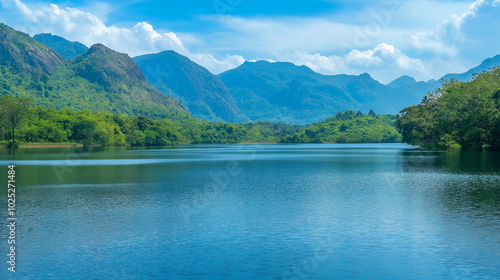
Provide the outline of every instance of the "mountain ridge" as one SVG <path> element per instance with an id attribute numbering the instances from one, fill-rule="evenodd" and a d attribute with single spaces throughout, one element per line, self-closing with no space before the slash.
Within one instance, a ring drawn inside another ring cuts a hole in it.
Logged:
<path id="1" fill-rule="evenodd" d="M 1 77 L 0 82 L 0 95 L 7 94 L 33 98 L 37 104 L 50 108 L 60 109 L 69 108 L 77 110 L 106 111 L 114 113 L 123 113 L 137 116 L 142 115 L 155 118 L 181 118 L 190 117 L 175 98 L 168 97 L 149 84 L 134 60 L 127 55 L 116 52 L 100 44 L 94 45 L 83 54 L 74 59 L 67 61 L 49 47 L 43 44 L 26 34 L 15 30 L 5 25 L 0 25 L 0 50 L 9 50 L 1 53 L 0 62 Z"/>
<path id="2" fill-rule="evenodd" d="M 33 36 L 34 39 L 44 44 L 53 49 L 63 57 L 67 60 L 76 58 L 76 57 L 85 53 L 89 48 L 83 44 L 79 42 L 72 42 L 62 37 L 48 33 L 37 34 L 37 35 Z"/>
<path id="3" fill-rule="evenodd" d="M 162 92 L 168 95 L 179 99 L 186 108 L 195 116 L 204 120 L 238 122 L 242 120 L 248 120 L 243 116 L 239 115 L 237 106 L 233 98 L 227 91 L 225 86 L 218 78 L 203 67 L 195 63 L 188 58 L 173 51 L 163 51 L 163 52 L 135 57 L 134 59 L 142 71 L 149 82 Z"/>
<path id="4" fill-rule="evenodd" d="M 67 61 L 55 51 L 47 46 L 31 38 L 28 34 L 14 30 L 14 29 L 0 22 L 0 64 L 7 65 L 19 73 L 24 71 L 32 74 L 36 71 L 40 71 L 48 74 L 53 72 L 56 67 L 66 65 Z"/>
<path id="5" fill-rule="evenodd" d="M 72 102 L 69 94 L 53 88 L 61 88 L 60 83 L 79 98 L 101 100 L 96 106 L 102 108 L 113 106 L 112 111 L 123 111 L 134 114 L 149 114 L 143 109 L 139 110 L 128 105 L 118 110 L 116 102 L 146 102 L 167 107 L 175 111 L 183 112 L 182 105 L 195 116 L 203 120 L 236 122 L 257 121 L 270 121 L 297 124 L 306 124 L 324 120 L 339 111 L 356 110 L 367 112 L 372 109 L 381 114 L 396 114 L 404 107 L 419 103 L 424 95 L 441 85 L 441 81 L 453 78 L 463 81 L 470 80 L 474 74 L 500 64 L 500 55 L 486 59 L 479 65 L 462 74 L 446 74 L 441 80 L 417 81 L 411 76 L 402 76 L 385 85 L 374 79 L 367 72 L 360 75 L 322 75 L 303 65 L 299 66 L 289 62 L 247 61 L 238 67 L 216 75 L 185 57 L 173 51 L 168 51 L 131 58 L 127 55 L 118 53 L 100 44 L 93 45 L 83 53 L 67 61 L 58 52 L 23 33 L 16 31 L 5 25 L 0 25 L 0 32 L 4 33 L 4 40 L 0 41 L 1 55 L 0 64 L 16 72 L 25 72 L 36 76 L 34 83 L 28 86 L 38 90 L 28 89 L 46 98 L 60 98 L 59 104 L 69 104 L 81 109 L 89 108 Z M 37 38 L 50 44 L 59 42 L 66 47 L 68 43 L 79 44 L 51 34 L 37 34 Z M 69 81 L 97 95 L 84 96 L 71 87 Z M 152 115 L 163 115 L 157 107 Z M 67 81 L 54 83 L 55 77 Z"/>

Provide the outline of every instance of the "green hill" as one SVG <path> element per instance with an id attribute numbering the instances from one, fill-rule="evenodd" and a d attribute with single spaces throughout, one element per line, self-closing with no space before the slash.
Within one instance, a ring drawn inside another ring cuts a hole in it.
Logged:
<path id="1" fill-rule="evenodd" d="M 0 65 L 0 95 L 8 94 L 34 98 L 36 104 L 55 109 L 71 108 L 77 110 L 105 111 L 115 113 L 123 113 L 136 116 L 143 115 L 153 118 L 163 118 L 182 119 L 190 116 L 175 98 L 167 97 L 149 84 L 134 60 L 127 55 L 115 52 L 102 45 L 94 45 L 84 54 L 68 62 L 50 48 L 27 35 L 4 25 L 0 25 L 0 48 L 1 52 Z"/>
<path id="2" fill-rule="evenodd" d="M 324 121 L 306 126 L 299 132 L 295 134 L 286 136 L 280 139 L 281 143 L 374 143 L 395 143 L 401 141 L 401 136 L 394 126 L 394 122 L 395 116 L 389 115 L 377 115 L 372 110 L 366 115 L 361 112 L 356 113 L 353 111 L 349 110 L 345 112 L 339 112 L 334 116 L 328 118 Z"/>
<path id="3" fill-rule="evenodd" d="M 52 73 L 57 67 L 66 65 L 66 60 L 51 48 L 33 39 L 29 35 L 15 30 L 4 24 L 0 23 L 0 65 L 5 66 L 15 73 L 26 72 L 31 74 Z"/>

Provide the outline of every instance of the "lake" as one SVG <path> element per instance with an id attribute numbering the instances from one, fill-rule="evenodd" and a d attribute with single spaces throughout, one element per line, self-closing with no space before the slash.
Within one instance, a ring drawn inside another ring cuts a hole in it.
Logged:
<path id="1" fill-rule="evenodd" d="M 368 279 L 500 279 L 500 154 L 487 152 L 433 151 L 414 150 L 403 144 L 334 144 L 266 145 L 184 145 L 161 149 L 103 148 L 20 149 L 14 157 L 2 149 L 0 159 L 4 177 L 1 211 L 3 224 L 7 224 L 7 165 L 15 162 L 17 191 L 16 274 L 7 272 L 7 228 L 1 227 L 2 265 L 0 279 Z"/>

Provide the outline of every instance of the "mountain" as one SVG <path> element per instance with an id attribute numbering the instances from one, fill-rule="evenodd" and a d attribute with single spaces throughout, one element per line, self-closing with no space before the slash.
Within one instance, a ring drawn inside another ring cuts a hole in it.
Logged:
<path id="1" fill-rule="evenodd" d="M 162 105 L 172 109 L 183 110 L 180 104 L 175 98 L 167 97 L 147 82 L 142 72 L 134 60 L 126 54 L 116 52 L 101 44 L 96 44 L 89 49 L 86 53 L 76 58 L 73 64 L 70 65 L 76 76 L 103 87 L 110 105 L 116 109 L 121 106 L 129 112 L 134 112 L 134 115 L 141 114 L 151 114 L 145 109 L 157 107 L 157 110 L 163 109 L 157 105 Z M 159 110 L 158 114 L 162 114 Z"/>
<path id="2" fill-rule="evenodd" d="M 496 66 L 500 66 L 500 55 L 497 55 L 497 56 L 490 58 L 484 60 L 479 66 L 475 67 L 464 73 L 460 74 L 448 74 L 443 77 L 444 80 L 449 80 L 452 78 L 454 78 L 460 81 L 467 82 L 467 81 L 471 81 L 473 77 L 473 74 L 480 73 L 484 71 L 487 71 Z"/>
<path id="3" fill-rule="evenodd" d="M 388 84 L 387 86 L 391 87 L 392 88 L 399 88 L 403 87 L 417 83 L 417 81 L 412 77 L 404 75 Z"/>
<path id="4" fill-rule="evenodd" d="M 256 62 L 246 62 L 237 68 L 218 75 L 236 102 L 240 112 L 254 121 L 265 120 L 279 122 L 305 124 L 317 122 L 335 114 L 339 110 L 360 110 L 366 112 L 372 109 L 381 114 L 396 114 L 404 107 L 420 103 L 423 97 L 429 92 L 441 86 L 441 81 L 431 80 L 427 82 L 417 82 L 413 77 L 403 76 L 386 85 L 381 84 L 366 73 L 358 76 L 346 75 L 322 75 L 305 66 L 297 66 L 291 63 L 258 61 Z M 500 55 L 485 60 L 478 66 L 462 74 L 449 74 L 443 77 L 444 81 L 453 78 L 463 81 L 471 80 L 474 73 L 480 73 L 500 64 Z"/>
<path id="5" fill-rule="evenodd" d="M 68 62 L 53 50 L 26 34 L 16 31 L 9 27 L 0 25 L 0 50 L 2 50 L 0 60 L 0 95 L 6 94 L 28 96 L 34 98 L 35 102 L 46 107 L 59 109 L 70 108 L 79 110 L 105 111 L 135 115 L 142 115 L 154 118 L 175 118 L 179 119 L 190 117 L 175 98 L 168 97 L 149 84 L 134 60 L 127 55 L 116 52 L 100 44 L 94 45 L 82 55 Z"/>
<path id="6" fill-rule="evenodd" d="M 195 117 L 206 120 L 213 121 L 219 121 L 223 120 L 231 122 L 236 122 L 248 120 L 243 116 L 239 116 L 236 102 L 233 98 L 227 91 L 223 83 L 206 69 L 199 65 L 193 62 L 188 58 L 173 51 L 165 51 L 160 53 L 141 56 L 134 58 L 150 83 L 162 92 L 170 96 L 176 97 Z"/>
<path id="7" fill-rule="evenodd" d="M 418 82 L 412 77 L 407 76 L 403 76 L 386 85 L 388 87 L 393 89 L 398 93 L 404 93 L 408 97 L 408 101 L 412 102 L 400 102 L 398 96 L 389 96 L 392 94 L 388 92 L 388 98 L 392 98 L 398 105 L 399 110 L 403 106 L 407 106 L 419 103 L 424 96 L 429 92 L 440 86 L 440 81 L 431 80 L 427 82 L 422 81 Z"/>
<path id="8" fill-rule="evenodd" d="M 479 65 L 475 67 L 464 73 L 448 74 L 444 76 L 438 81 L 434 80 L 430 80 L 426 82 L 421 81 L 419 82 L 415 81 L 412 77 L 407 76 L 403 76 L 391 82 L 387 86 L 395 89 L 400 92 L 404 92 L 408 95 L 413 97 L 414 101 L 424 96 L 428 93 L 441 86 L 443 80 L 448 81 L 453 78 L 463 82 L 467 82 L 473 79 L 474 74 L 478 73 L 482 73 L 483 71 L 487 71 L 496 66 L 500 66 L 500 55 L 490 58 L 486 59 Z M 419 99 L 418 102 L 416 102 L 405 104 L 400 104 L 406 106 L 411 105 L 419 103 Z M 396 101 L 398 97 L 394 97 Z"/>
<path id="9" fill-rule="evenodd" d="M 38 71 L 45 73 L 50 73 L 54 71 L 56 67 L 66 65 L 66 60 L 52 49 L 30 37 L 29 35 L 15 30 L 4 24 L 0 23 L 0 64 L 10 67 L 14 72 L 27 72 L 32 74 Z"/>
<path id="10" fill-rule="evenodd" d="M 73 59 L 80 55 L 84 54 L 88 49 L 88 47 L 81 43 L 77 42 L 72 42 L 61 37 L 47 33 L 39 34 L 34 36 L 33 38 L 42 43 L 53 49 L 64 58 L 68 60 Z"/>
<path id="11" fill-rule="evenodd" d="M 395 102 L 384 97 L 388 91 L 391 96 L 396 95 L 396 90 L 385 86 L 376 81 L 366 73 L 358 76 L 346 75 L 325 76 L 315 72 L 306 66 L 297 66 L 291 63 L 280 62 L 272 63 L 265 61 L 246 62 L 237 68 L 218 75 L 236 101 L 241 113 L 248 117 L 253 121 L 265 120 L 289 123 L 307 124 L 323 120 L 335 114 L 340 110 L 361 110 L 367 112 L 372 108 L 379 113 L 396 113 L 400 107 L 395 107 Z M 405 96 L 401 93 L 399 100 L 404 100 Z"/>

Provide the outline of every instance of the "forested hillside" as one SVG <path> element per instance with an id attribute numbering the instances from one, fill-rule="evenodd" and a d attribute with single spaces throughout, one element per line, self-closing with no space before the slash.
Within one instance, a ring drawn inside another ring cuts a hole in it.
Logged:
<path id="1" fill-rule="evenodd" d="M 443 149 L 458 148 L 478 150 L 485 149 L 500 150 L 500 68 L 496 68 L 477 74 L 471 82 L 463 82 L 453 79 L 446 83 L 424 98 L 421 104 L 416 105 L 405 108 L 398 117 L 396 123 L 398 130 L 402 133 L 404 142 L 420 146 L 424 148 L 436 148 Z"/>
<path id="2" fill-rule="evenodd" d="M 123 113 L 137 116 L 142 115 L 153 118 L 162 118 L 181 119 L 190 117 L 175 98 L 168 97 L 150 85 L 137 65 L 128 55 L 115 52 L 102 45 L 94 45 L 84 54 L 73 60 L 67 61 L 58 54 L 54 50 L 25 34 L 17 31 L 5 25 L 0 25 L 0 95 L 9 95 L 34 98 L 35 103 L 50 108 L 60 109 L 69 108 L 77 110 L 105 111 L 115 113 Z"/>
<path id="3" fill-rule="evenodd" d="M 21 143 L 74 143 L 90 145 L 119 146 L 129 145 L 136 146 L 160 146 L 184 143 L 228 143 L 257 142 L 277 142 L 279 138 L 298 132 L 303 127 L 283 124 L 258 122 L 259 123 L 234 124 L 223 122 L 210 122 L 198 120 L 192 117 L 174 121 L 167 119 L 154 120 L 143 116 L 134 116 L 104 112 L 92 112 L 88 110 L 78 111 L 66 108 L 61 110 L 47 109 L 42 106 L 34 106 L 32 98 L 22 98 L 6 95 L 0 98 L 0 141 L 9 146 L 17 146 Z"/>
<path id="4" fill-rule="evenodd" d="M 345 112 L 340 112 L 324 121 L 307 126 L 298 133 L 286 136 L 280 139 L 280 143 L 373 143 L 395 143 L 401 141 L 401 136 L 394 127 L 394 122 L 395 116 L 389 115 L 378 115 L 372 110 L 366 115 L 360 111 L 356 112 L 349 110 Z"/>

